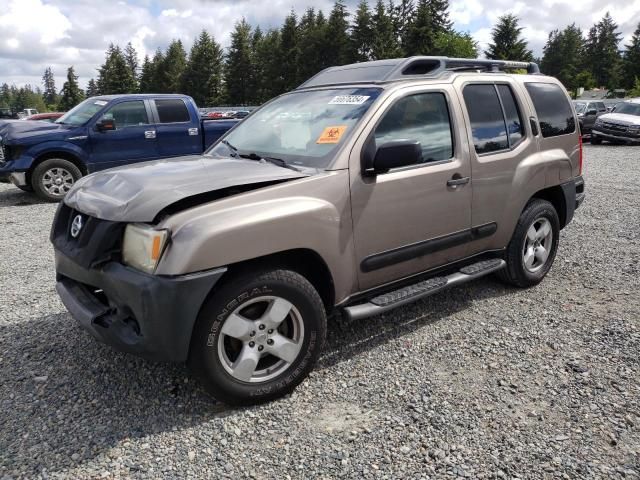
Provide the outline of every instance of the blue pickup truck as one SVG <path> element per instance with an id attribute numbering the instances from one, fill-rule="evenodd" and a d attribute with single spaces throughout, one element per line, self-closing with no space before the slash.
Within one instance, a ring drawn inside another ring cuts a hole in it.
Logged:
<path id="1" fill-rule="evenodd" d="M 25 191 L 32 191 L 45 200 L 60 201 L 78 178 L 89 173 L 121 165 L 161 158 L 201 153 L 239 121 L 234 119 L 222 120 L 202 120 L 194 102 L 189 96 L 179 95 L 131 94 L 92 97 L 84 101 L 53 123 L 8 120 L 0 123 L 0 180 L 9 181 Z"/>

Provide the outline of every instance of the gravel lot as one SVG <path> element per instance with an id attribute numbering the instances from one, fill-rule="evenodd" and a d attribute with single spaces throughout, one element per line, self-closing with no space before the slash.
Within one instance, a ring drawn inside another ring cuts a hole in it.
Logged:
<path id="1" fill-rule="evenodd" d="M 355 478 L 640 478 L 640 147 L 586 147 L 588 197 L 572 224 L 563 231 L 556 264 L 543 284 L 526 291 L 507 288 L 489 278 L 444 293 L 382 317 L 348 323 L 339 319 L 330 326 L 327 350 L 314 374 L 291 396 L 264 406 L 233 410 L 216 403 L 199 388 L 184 367 L 148 362 L 99 344 L 76 326 L 54 293 L 53 253 L 48 241 L 48 231 L 55 207 L 9 186 L 0 187 L 0 478 L 328 478 L 340 476 Z"/>

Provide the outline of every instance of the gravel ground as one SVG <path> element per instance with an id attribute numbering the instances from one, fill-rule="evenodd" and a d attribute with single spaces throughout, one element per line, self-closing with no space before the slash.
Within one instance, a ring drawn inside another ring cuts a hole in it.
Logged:
<path id="1" fill-rule="evenodd" d="M 640 147 L 586 147 L 588 197 L 572 224 L 563 232 L 556 264 L 543 284 L 529 290 L 515 290 L 487 278 L 438 295 L 384 316 L 350 323 L 339 319 L 330 326 L 327 350 L 313 375 L 288 397 L 260 407 L 232 410 L 212 401 L 181 366 L 147 362 L 100 345 L 76 326 L 55 295 L 52 250 L 46 238 L 55 207 L 9 186 L 0 187 L 0 478 L 330 478 L 340 476 L 354 478 L 640 478 L 640 183 Z"/>

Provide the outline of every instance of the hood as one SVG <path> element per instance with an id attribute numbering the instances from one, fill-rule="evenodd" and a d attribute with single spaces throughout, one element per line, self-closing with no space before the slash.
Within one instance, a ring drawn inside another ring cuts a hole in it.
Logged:
<path id="1" fill-rule="evenodd" d="M 162 210 L 179 201 L 228 188 L 255 185 L 257 189 L 261 184 L 301 178 L 309 175 L 269 163 L 251 160 L 226 158 L 218 158 L 207 156 L 188 156 L 142 163 L 112 169 L 90 175 L 79 180 L 66 196 L 64 202 L 69 206 L 86 214 L 110 221 L 145 222 L 152 222 Z"/>
<path id="2" fill-rule="evenodd" d="M 19 144 L 21 140 L 29 139 L 36 136 L 40 138 L 44 136 L 63 139 L 66 134 L 78 128 L 76 127 L 47 122 L 20 120 L 8 120 L 0 122 L 0 136 L 5 142 L 10 141 L 17 141 Z"/>
<path id="3" fill-rule="evenodd" d="M 598 120 L 607 121 L 611 121 L 623 125 L 640 125 L 640 116 L 620 113 L 614 113 L 603 114 L 602 116 L 598 117 Z"/>

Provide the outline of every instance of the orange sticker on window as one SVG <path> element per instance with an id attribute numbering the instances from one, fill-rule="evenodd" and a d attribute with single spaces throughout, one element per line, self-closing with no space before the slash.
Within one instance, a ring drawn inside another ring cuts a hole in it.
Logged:
<path id="1" fill-rule="evenodd" d="M 341 137 L 347 128 L 347 126 L 333 126 L 325 128 L 316 142 L 318 144 L 336 144 L 340 142 Z"/>

